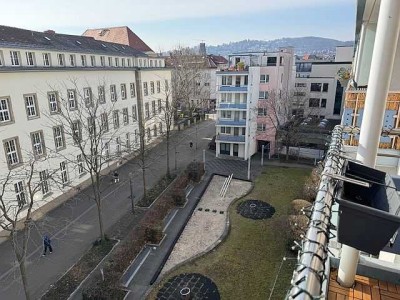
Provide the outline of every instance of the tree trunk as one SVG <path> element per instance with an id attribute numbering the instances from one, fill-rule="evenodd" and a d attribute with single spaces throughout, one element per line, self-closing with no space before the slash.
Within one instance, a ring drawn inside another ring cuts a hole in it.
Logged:
<path id="1" fill-rule="evenodd" d="M 169 179 L 171 175 L 170 174 L 170 157 L 169 153 L 170 155 L 169 148 L 169 138 L 170 138 L 168 129 L 167 128 L 166 139 L 166 154 L 167 168 L 167 172 L 166 174 Z"/>
<path id="2" fill-rule="evenodd" d="M 290 147 L 288 143 L 286 146 L 286 161 L 289 161 L 289 153 Z"/>
<path id="3" fill-rule="evenodd" d="M 22 282 L 25 296 L 26 299 L 29 300 L 31 299 L 29 291 L 28 281 L 25 262 L 26 260 L 26 250 L 27 240 L 22 241 L 24 244 L 21 249 L 18 244 L 18 239 L 17 241 L 18 234 L 15 232 L 11 234 L 13 251 L 17 259 L 21 277 Z M 29 236 L 26 231 L 30 229 L 25 228 L 24 227 L 24 239 L 27 239 Z"/>
<path id="4" fill-rule="evenodd" d="M 93 178 L 94 175 L 91 175 L 93 191 L 94 191 L 94 196 L 97 209 L 99 224 L 99 226 L 100 238 L 102 242 L 105 238 L 104 228 L 103 224 L 102 209 L 101 203 L 100 186 L 99 188 L 100 182 L 98 178 L 97 177 L 99 176 L 96 176 L 97 179 Z"/>
<path id="5" fill-rule="evenodd" d="M 18 260 L 21 277 L 23 285 L 24 292 L 25 294 L 26 300 L 30 300 L 31 299 L 29 291 L 27 276 L 25 262 L 26 254 L 19 259 Z"/>
<path id="6" fill-rule="evenodd" d="M 146 169 L 143 161 L 142 163 L 142 173 L 143 189 L 143 199 L 145 199 L 147 195 L 146 188 Z"/>

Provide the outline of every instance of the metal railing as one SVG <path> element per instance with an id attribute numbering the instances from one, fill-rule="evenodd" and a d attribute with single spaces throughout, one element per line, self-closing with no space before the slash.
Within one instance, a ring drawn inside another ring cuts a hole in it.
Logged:
<path id="1" fill-rule="evenodd" d="M 220 192 L 219 196 L 223 198 L 224 198 L 231 182 L 233 175 L 232 173 L 231 175 L 226 178 L 222 187 L 220 191 Z"/>
<path id="2" fill-rule="evenodd" d="M 323 287 L 327 279 L 327 275 L 325 269 L 328 256 L 328 247 L 331 223 L 330 222 L 332 206 L 334 201 L 333 195 L 336 182 L 332 177 L 341 173 L 344 160 L 341 155 L 343 127 L 339 125 L 334 128 L 328 151 L 325 159 L 318 192 L 312 210 L 307 232 L 305 237 L 298 237 L 303 239 L 302 244 L 296 243 L 300 249 L 298 253 L 298 263 L 293 275 L 291 283 L 291 287 L 287 295 L 286 299 L 306 300 L 311 299 L 325 299 Z"/>

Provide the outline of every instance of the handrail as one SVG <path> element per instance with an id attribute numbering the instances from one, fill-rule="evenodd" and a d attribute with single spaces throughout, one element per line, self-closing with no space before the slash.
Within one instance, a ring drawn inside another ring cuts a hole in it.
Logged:
<path id="1" fill-rule="evenodd" d="M 332 137 L 324 163 L 324 169 L 322 173 L 318 192 L 314 203 L 308 229 L 306 235 L 301 243 L 301 248 L 298 254 L 298 263 L 293 275 L 291 283 L 291 287 L 285 299 L 307 300 L 312 299 L 323 299 L 323 285 L 327 278 L 325 271 L 325 267 L 328 256 L 328 246 L 330 234 L 330 221 L 333 202 L 333 195 L 335 187 L 335 180 L 331 175 L 341 174 L 341 172 L 344 160 L 341 156 L 343 127 L 337 124 L 332 133 Z"/>

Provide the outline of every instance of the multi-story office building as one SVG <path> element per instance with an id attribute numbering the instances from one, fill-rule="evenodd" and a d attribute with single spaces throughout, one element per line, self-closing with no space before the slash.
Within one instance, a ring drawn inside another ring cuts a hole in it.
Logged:
<path id="1" fill-rule="evenodd" d="M 228 155 L 246 159 L 265 146 L 272 155 L 275 150 L 276 128 L 277 123 L 272 119 L 277 116 L 268 113 L 270 102 L 285 101 L 280 98 L 281 94 L 290 92 L 294 84 L 295 71 L 294 66 L 294 51 L 292 47 L 281 48 L 276 52 L 241 53 L 229 55 L 229 69 L 217 71 L 217 121 L 216 156 Z"/>
<path id="2" fill-rule="evenodd" d="M 68 132 L 68 125 L 59 113 L 74 115 L 78 120 L 73 130 L 80 133 L 83 126 L 93 124 L 107 130 L 102 147 L 105 158 L 110 157 L 109 165 L 121 161 L 123 157 L 139 147 L 139 122 L 143 116 L 146 143 L 150 142 L 165 129 L 162 119 L 158 118 L 165 95 L 164 91 L 170 86 L 171 76 L 170 71 L 165 67 L 164 58 L 150 56 L 129 46 L 101 41 L 89 37 L 59 34 L 52 31 L 38 32 L 4 26 L 0 26 L 0 140 L 2 144 L 0 148 L 0 180 L 4 180 L 9 171 L 13 174 L 22 174 L 31 160 L 35 158 L 35 168 L 40 176 L 33 178 L 41 183 L 40 197 L 35 202 L 34 210 L 42 207 L 51 201 L 87 180 L 89 176 L 81 166 L 82 156 L 78 148 L 74 146 L 75 141 L 73 137 L 81 134 Z M 14 176 L 10 178 L 4 199 L 17 200 L 20 207 L 26 204 L 26 183 L 22 176 Z M 85 116 L 85 109 L 80 110 L 79 103 L 83 99 L 86 107 L 96 107 L 95 102 L 103 114 L 97 116 L 100 120 L 90 120 L 90 116 Z M 60 180 L 57 185 L 50 179 L 49 173 Z"/>
<path id="3" fill-rule="evenodd" d="M 318 119 L 335 119 L 340 120 L 342 113 L 344 95 L 343 88 L 338 80 L 338 72 L 340 69 L 351 70 L 353 54 L 353 47 L 336 47 L 335 61 L 319 60 L 300 60 L 296 61 L 296 75 L 293 102 L 292 104 L 293 114 L 298 116 L 311 117 Z"/>

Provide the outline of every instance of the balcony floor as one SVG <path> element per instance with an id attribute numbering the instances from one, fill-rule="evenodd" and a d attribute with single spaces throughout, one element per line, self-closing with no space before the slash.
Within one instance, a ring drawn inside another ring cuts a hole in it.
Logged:
<path id="1" fill-rule="evenodd" d="M 362 276 L 356 275 L 356 282 L 354 288 L 345 288 L 339 285 L 336 280 L 337 276 L 337 270 L 332 270 L 330 276 L 328 299 L 329 300 L 355 299 L 360 300 L 366 299 L 371 300 L 389 300 L 400 299 L 400 285 L 397 285 L 390 283 Z"/>

